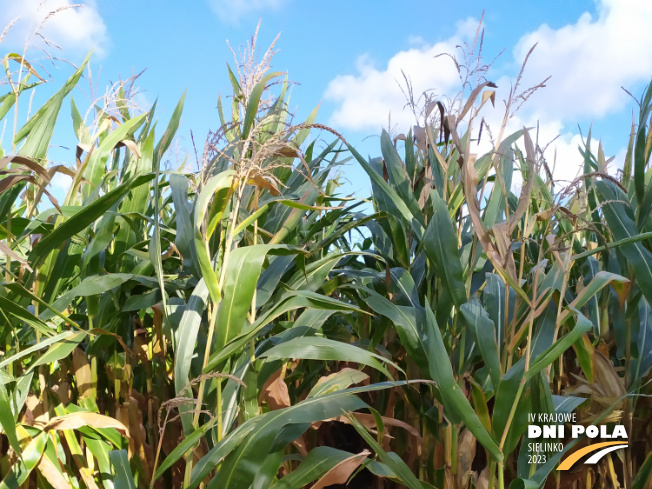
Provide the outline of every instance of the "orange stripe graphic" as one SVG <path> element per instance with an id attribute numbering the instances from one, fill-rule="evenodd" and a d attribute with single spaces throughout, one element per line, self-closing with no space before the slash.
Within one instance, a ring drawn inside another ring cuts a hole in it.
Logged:
<path id="1" fill-rule="evenodd" d="M 627 444 L 622 441 L 616 441 L 614 442 L 604 442 L 590 445 L 579 450 L 575 452 L 569 456 L 561 463 L 557 469 L 558 471 L 570 469 L 579 459 L 586 455 L 590 453 L 609 446 Z"/>

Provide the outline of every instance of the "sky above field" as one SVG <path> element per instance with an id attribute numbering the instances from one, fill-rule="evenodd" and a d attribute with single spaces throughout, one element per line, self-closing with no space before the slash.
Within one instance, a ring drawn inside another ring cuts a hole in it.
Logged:
<path id="1" fill-rule="evenodd" d="M 48 20 L 42 34 L 63 49 L 48 51 L 78 64 L 92 48 L 93 93 L 100 96 L 109 84 L 146 70 L 136 83 L 142 89 L 136 101 L 146 107 L 158 98 L 159 126 L 166 123 L 178 99 L 187 90 L 185 109 L 174 161 L 191 149 L 190 130 L 200 147 L 209 129 L 216 129 L 219 123 L 216 107 L 217 94 L 229 95 L 226 63 L 235 64 L 226 40 L 236 50 L 247 42 L 262 19 L 258 42 L 262 53 L 279 33 L 272 69 L 287 72 L 294 84 L 290 104 L 300 122 L 320 103 L 317 121 L 333 126 L 365 155 L 379 156 L 379 132 L 391 125 L 392 134 L 407 133 L 416 120 L 405 104 L 403 72 L 408 77 L 416 96 L 427 90 L 443 100 L 456 94 L 460 88 L 459 75 L 450 57 L 436 57 L 443 53 L 462 55 L 456 46 L 473 43 L 484 10 L 483 58 L 493 63 L 486 77 L 498 85 L 495 109 L 488 108 L 484 115 L 493 124 L 502 118 L 503 104 L 530 48 L 537 43 L 525 70 L 521 87 L 534 86 L 550 76 L 545 88 L 536 91 L 510 122 L 509 130 L 538 126 L 541 146 L 557 137 L 546 153 L 558 179 L 573 179 L 582 161 L 577 148 L 592 125 L 594 137 L 602 140 L 606 156 L 616 156 L 610 167 L 614 173 L 622 165 L 636 102 L 620 88 L 627 88 L 638 100 L 652 75 L 652 2 L 648 0 L 554 0 L 525 2 L 509 0 L 451 2 L 416 0 L 401 3 L 375 0 L 308 2 L 296 0 L 105 0 L 80 0 L 81 8 L 61 12 Z M 3 41 L 2 50 L 22 52 L 26 40 L 48 11 L 70 4 L 69 0 L 0 0 L 0 27 L 19 17 Z M 50 64 L 39 50 L 31 48 L 27 59 L 39 59 L 53 79 L 52 90 L 73 71 L 64 63 Z M 351 166 L 343 171 L 349 190 L 364 194 L 370 186 L 358 168 Z M 73 94 L 79 106 L 90 103 L 89 84 L 86 79 Z M 72 136 L 71 124 L 65 121 L 56 131 L 64 141 Z M 74 148 L 56 153 L 67 165 L 74 162 Z M 45 87 L 38 96 L 45 97 L 49 90 Z"/>

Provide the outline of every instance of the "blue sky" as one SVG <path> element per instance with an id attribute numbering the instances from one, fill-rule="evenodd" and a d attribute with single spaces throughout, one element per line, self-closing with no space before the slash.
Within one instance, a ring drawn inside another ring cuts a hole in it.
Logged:
<path id="1" fill-rule="evenodd" d="M 78 63 L 91 48 L 95 51 L 91 64 L 99 94 L 109 83 L 147 69 L 137 83 L 143 91 L 139 101 L 146 105 L 159 98 L 158 118 L 165 123 L 183 90 L 188 92 L 178 146 L 181 152 L 190 145 L 190 129 L 199 142 L 218 122 L 216 103 L 218 93 L 228 94 L 226 63 L 234 64 L 226 40 L 236 49 L 250 38 L 261 18 L 259 42 L 262 52 L 280 32 L 272 69 L 287 72 L 296 83 L 290 103 L 300 121 L 320 102 L 318 121 L 333 126 L 364 153 L 375 157 L 379 152 L 377 135 L 391 117 L 395 133 L 408 131 L 414 120 L 404 108 L 404 100 L 398 85 L 402 70 L 412 79 L 416 93 L 430 88 L 441 97 L 451 97 L 460 88 L 453 64 L 446 58 L 435 58 L 436 53 L 455 52 L 455 45 L 472 40 L 484 10 L 484 54 L 488 61 L 504 50 L 486 77 L 498 84 L 496 109 L 485 114 L 489 122 L 500 119 L 502 103 L 529 47 L 539 42 L 525 71 L 524 85 L 535 84 L 551 76 L 546 88 L 537 92 L 510 122 L 510 129 L 539 124 L 542 144 L 559 136 L 547 153 L 551 160 L 556 149 L 556 178 L 571 179 L 580 165 L 578 124 L 585 134 L 592 123 L 594 136 L 602 139 L 607 156 L 615 155 L 612 171 L 621 165 L 635 103 L 619 88 L 623 86 L 639 97 L 652 75 L 652 2 L 646 0 L 513 1 L 509 0 L 450 2 L 416 0 L 402 3 L 373 0 L 310 2 L 295 0 L 197 0 L 184 2 L 168 0 L 79 0 L 85 7 L 62 12 L 49 20 L 43 34 L 63 48 L 49 52 Z M 27 36 L 48 11 L 72 3 L 66 0 L 0 0 L 0 26 L 19 18 L 4 41 L 1 49 L 21 52 Z M 359 170 L 353 166 L 344 173 L 352 190 L 364 194 L 369 187 Z M 72 70 L 61 62 L 55 68 L 45 62 L 55 89 Z M 72 130 L 65 117 L 56 134 L 69 141 Z M 74 163 L 74 151 L 55 153 L 65 163 Z M 73 92 L 78 105 L 88 104 L 87 95 L 79 91 Z M 33 48 L 27 57 L 44 59 L 41 53 Z M 50 87 L 42 87 L 37 97 L 45 97 Z M 88 94 L 88 82 L 80 83 Z"/>

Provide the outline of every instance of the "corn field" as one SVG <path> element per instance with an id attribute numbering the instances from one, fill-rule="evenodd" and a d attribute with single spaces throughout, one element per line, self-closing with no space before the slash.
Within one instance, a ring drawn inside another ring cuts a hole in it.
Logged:
<path id="1" fill-rule="evenodd" d="M 233 93 L 218 104 L 219 122 L 198 153 L 175 167 L 166 159 L 182 118 L 183 95 L 168 121 L 157 120 L 156 105 L 144 112 L 133 105 L 133 84 L 122 82 L 89 107 L 78 106 L 73 91 L 82 81 L 88 57 L 50 99 L 26 116 L 31 93 L 46 81 L 38 68 L 18 54 L 5 54 L 0 119 L 6 130 L 0 157 L 0 488 L 165 488 L 288 489 L 337 487 L 426 489 L 651 488 L 652 473 L 652 339 L 652 179 L 651 150 L 652 84 L 643 94 L 621 173 L 607 174 L 604 151 L 589 132 L 582 147 L 583 173 L 567 186 L 555 182 L 532 128 L 507 133 L 508 120 L 525 92 L 511 90 L 502 126 L 482 135 L 492 146 L 485 154 L 472 153 L 484 128 L 483 111 L 496 97 L 493 83 L 470 76 L 456 101 L 425 100 L 418 124 L 400 134 L 381 133 L 378 158 L 365 159 L 335 130 L 318 123 L 316 110 L 300 124 L 289 115 L 287 75 L 268 71 L 270 51 L 258 66 L 251 58 L 227 71 Z M 629 447 L 563 473 L 555 470 L 567 453 L 593 442 L 585 437 L 563 439 L 564 449 L 534 461 L 528 455 L 530 414 L 575 412 L 580 425 L 625 426 Z M 66 165 L 53 165 L 50 158 L 55 124 L 70 117 L 77 145 Z M 360 165 L 373 183 L 369 199 L 343 195 L 339 181 L 347 165 Z M 72 181 L 63 200 L 52 194 L 50 182 L 60 172 Z"/>

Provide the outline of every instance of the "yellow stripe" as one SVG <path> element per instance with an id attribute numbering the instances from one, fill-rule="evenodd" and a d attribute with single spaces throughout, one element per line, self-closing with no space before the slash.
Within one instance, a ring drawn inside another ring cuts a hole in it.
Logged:
<path id="1" fill-rule="evenodd" d="M 590 445 L 579 450 L 575 452 L 569 456 L 561 463 L 557 469 L 558 471 L 570 469 L 579 459 L 586 455 L 590 453 L 598 450 L 605 447 L 622 444 L 627 444 L 622 441 L 617 441 L 613 442 L 604 442 Z"/>

